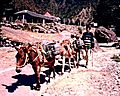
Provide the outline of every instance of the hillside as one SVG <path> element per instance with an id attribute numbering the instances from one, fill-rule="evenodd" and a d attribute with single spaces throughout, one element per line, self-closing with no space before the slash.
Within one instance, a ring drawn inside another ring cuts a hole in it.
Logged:
<path id="1" fill-rule="evenodd" d="M 81 10 L 83 7 L 87 7 L 85 6 L 91 4 L 95 5 L 97 2 L 97 0 L 88 0 L 90 1 L 86 0 L 12 0 L 11 4 L 15 9 L 17 11 L 27 9 L 33 11 L 35 11 L 39 13 L 43 13 L 43 14 L 47 11 L 48 11 L 53 15 L 59 16 L 62 17 L 69 17 L 77 15 Z"/>

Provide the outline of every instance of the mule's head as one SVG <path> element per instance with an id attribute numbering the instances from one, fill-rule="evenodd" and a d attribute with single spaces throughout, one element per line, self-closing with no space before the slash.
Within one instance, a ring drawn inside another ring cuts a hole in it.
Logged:
<path id="1" fill-rule="evenodd" d="M 19 48 L 15 47 L 16 51 L 17 49 L 16 60 L 16 72 L 19 73 L 21 72 L 21 68 L 25 66 L 27 62 L 27 48 L 25 47 L 21 47 Z"/>

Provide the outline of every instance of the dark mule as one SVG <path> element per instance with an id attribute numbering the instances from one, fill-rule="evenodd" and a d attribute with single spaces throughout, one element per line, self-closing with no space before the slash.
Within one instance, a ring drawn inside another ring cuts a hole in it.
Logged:
<path id="1" fill-rule="evenodd" d="M 53 72 L 53 76 L 55 79 L 55 71 L 54 66 L 55 60 L 55 56 L 52 56 L 52 58 L 46 58 L 45 54 L 43 50 L 42 46 L 39 46 L 39 50 L 37 47 L 30 45 L 22 47 L 19 48 L 15 47 L 15 48 L 17 51 L 18 52 L 16 56 L 17 61 L 16 66 L 16 72 L 20 73 L 21 72 L 21 68 L 23 67 L 28 63 L 30 63 L 31 64 L 33 69 L 35 73 L 36 82 L 36 86 L 35 88 L 36 90 L 40 90 L 40 75 L 41 67 L 45 65 L 47 65 L 47 66 L 49 69 L 49 74 L 48 76 L 49 78 L 47 83 L 50 82 L 50 77 L 52 70 Z"/>

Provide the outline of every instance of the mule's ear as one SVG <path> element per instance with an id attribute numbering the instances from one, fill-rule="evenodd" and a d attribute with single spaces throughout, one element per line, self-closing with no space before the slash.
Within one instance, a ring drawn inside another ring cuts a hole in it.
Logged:
<path id="1" fill-rule="evenodd" d="M 32 47 L 32 44 L 28 43 L 28 47 Z"/>
<path id="2" fill-rule="evenodd" d="M 28 50 L 25 46 L 24 51 L 26 54 L 28 51 Z"/>
<path id="3" fill-rule="evenodd" d="M 18 51 L 19 48 L 18 48 L 13 44 L 12 48 L 14 48 Z"/>
<path id="4" fill-rule="evenodd" d="M 15 47 L 17 46 L 12 46 L 12 48 L 14 48 L 18 51 L 19 48 Z"/>
<path id="5" fill-rule="evenodd" d="M 18 52 L 19 47 L 18 49 L 15 45 L 14 47 Z"/>

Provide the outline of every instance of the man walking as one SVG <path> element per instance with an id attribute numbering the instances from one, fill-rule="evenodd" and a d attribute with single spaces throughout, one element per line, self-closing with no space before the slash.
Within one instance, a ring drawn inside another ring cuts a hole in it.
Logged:
<path id="1" fill-rule="evenodd" d="M 91 25 L 87 25 L 86 28 L 86 32 L 84 32 L 82 38 L 81 38 L 83 41 L 86 53 L 86 68 L 88 64 L 88 55 L 91 54 L 91 49 L 94 48 L 94 37 L 92 32 L 90 32 L 91 28 Z"/>

